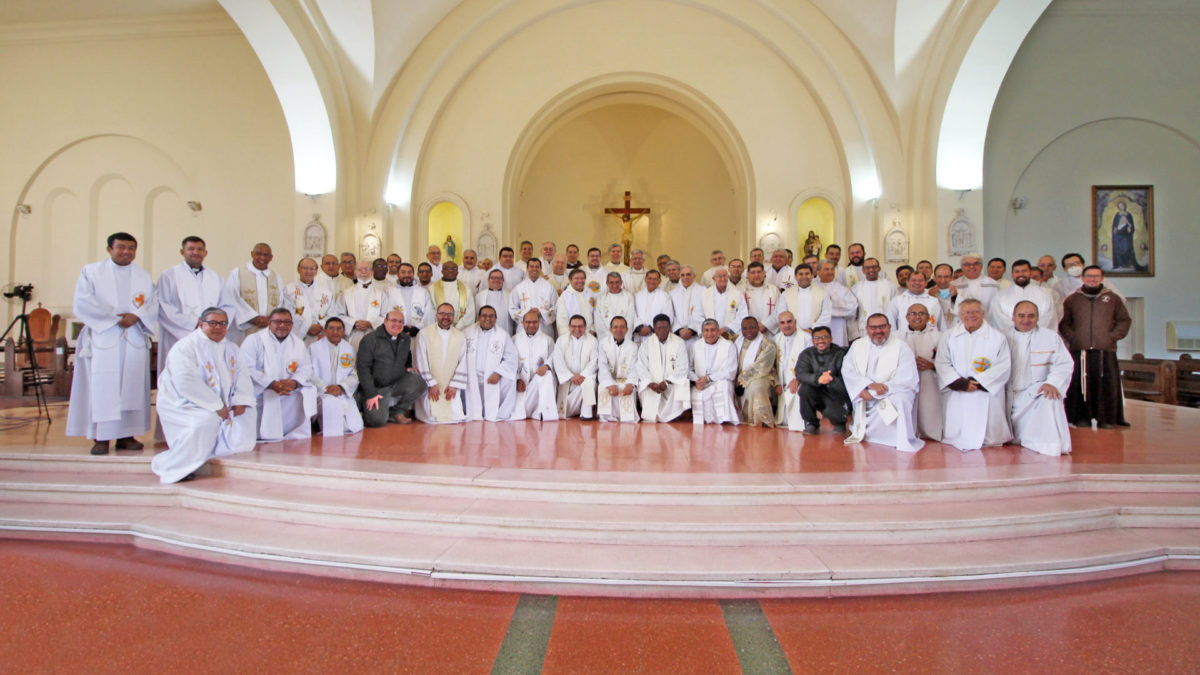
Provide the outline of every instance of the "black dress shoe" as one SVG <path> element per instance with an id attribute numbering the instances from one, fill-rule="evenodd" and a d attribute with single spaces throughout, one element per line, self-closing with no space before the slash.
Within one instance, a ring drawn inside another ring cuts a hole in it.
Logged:
<path id="1" fill-rule="evenodd" d="M 187 482 L 195 480 L 197 476 L 196 472 L 191 472 L 179 480 L 178 482 Z"/>
<path id="2" fill-rule="evenodd" d="M 115 444 L 115 450 L 140 450 L 144 449 L 144 444 L 138 441 L 133 437 L 126 437 L 117 440 Z"/>
<path id="3" fill-rule="evenodd" d="M 832 426 L 835 433 L 847 433 L 847 428 L 845 424 L 836 424 Z"/>
<path id="4" fill-rule="evenodd" d="M 109 453 L 109 441 L 102 441 L 96 440 L 90 451 L 90 454 L 95 455 L 104 455 Z"/>
<path id="5" fill-rule="evenodd" d="M 805 435 L 819 435 L 819 426 L 811 424 L 806 424 L 801 432 Z"/>
<path id="6" fill-rule="evenodd" d="M 1114 424 L 1106 423 L 1100 423 L 1097 425 L 1099 429 L 1114 429 L 1116 428 Z"/>

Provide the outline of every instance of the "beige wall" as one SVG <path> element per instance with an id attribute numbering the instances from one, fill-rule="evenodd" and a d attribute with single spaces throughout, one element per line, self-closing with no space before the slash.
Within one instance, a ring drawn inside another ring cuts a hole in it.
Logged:
<path id="1" fill-rule="evenodd" d="M 178 262 L 179 238 L 196 232 L 209 243 L 209 263 L 224 275 L 247 258 L 252 244 L 261 238 L 275 247 L 277 268 L 288 278 L 292 277 L 304 224 L 313 214 L 296 210 L 290 146 L 281 110 L 255 55 L 230 21 L 160 38 L 105 35 L 99 31 L 42 42 L 23 42 L 4 32 L 0 52 L 0 120 L 0 147 L 5 148 L 5 161 L 0 164 L 0 204 L 30 203 L 32 215 L 14 215 L 0 241 L 1 279 L 35 283 L 35 299 L 54 311 L 69 310 L 78 269 L 104 255 L 104 237 L 115 229 L 127 230 L 141 239 L 140 261 L 154 274 Z M 204 210 L 194 216 L 185 202 L 200 201 Z"/>

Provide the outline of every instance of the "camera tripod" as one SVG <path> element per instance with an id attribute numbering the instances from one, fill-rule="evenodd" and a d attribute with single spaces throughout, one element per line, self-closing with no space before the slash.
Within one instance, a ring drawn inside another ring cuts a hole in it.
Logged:
<path id="1" fill-rule="evenodd" d="M 30 371 L 37 407 L 39 420 L 43 415 L 48 422 L 52 421 L 44 392 L 40 369 L 34 348 L 34 343 L 29 326 L 28 315 L 26 311 L 29 298 L 27 294 L 21 294 L 22 304 L 21 312 L 9 325 L 0 337 L 0 344 L 13 331 L 14 327 L 18 327 L 18 344 L 24 343 L 24 350 L 30 365 Z M 17 372 L 16 367 L 12 371 Z"/>

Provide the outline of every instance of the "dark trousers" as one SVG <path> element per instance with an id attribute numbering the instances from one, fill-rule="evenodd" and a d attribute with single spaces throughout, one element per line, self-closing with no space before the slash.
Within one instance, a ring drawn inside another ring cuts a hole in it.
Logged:
<path id="1" fill-rule="evenodd" d="M 420 375 L 413 373 L 405 373 L 396 382 L 389 386 L 377 388 L 377 393 L 382 396 L 380 400 L 380 405 L 373 410 L 366 409 L 365 404 L 366 398 L 361 388 L 355 392 L 355 399 L 363 415 L 364 427 L 381 427 L 386 425 L 389 417 L 395 415 L 403 415 L 412 417 L 415 404 L 421 395 L 426 389 L 426 384 Z M 396 397 L 396 401 L 390 408 L 386 407 L 390 397 Z"/>
<path id="2" fill-rule="evenodd" d="M 1093 418 L 1100 424 L 1116 424 L 1125 422 L 1118 358 L 1115 351 L 1084 350 L 1071 352 L 1075 368 L 1065 400 L 1065 408 L 1068 421 L 1074 424 L 1089 424 Z M 1085 367 L 1087 388 L 1085 392 L 1083 385 Z"/>
<path id="3" fill-rule="evenodd" d="M 836 379 L 829 384 L 816 386 L 801 384 L 799 391 L 801 416 L 805 423 L 809 425 L 819 425 L 819 420 L 817 414 L 819 412 L 834 425 L 844 425 L 847 421 L 850 405 L 849 396 L 841 379 Z"/>

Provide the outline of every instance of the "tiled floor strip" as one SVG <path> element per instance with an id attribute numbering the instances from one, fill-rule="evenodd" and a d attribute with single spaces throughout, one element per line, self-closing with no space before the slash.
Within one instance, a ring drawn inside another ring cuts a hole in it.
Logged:
<path id="1" fill-rule="evenodd" d="M 504 639 L 492 669 L 492 674 L 521 674 L 541 672 L 550 638 L 558 600 L 557 596 L 522 595 L 519 599 Z"/>
<path id="2" fill-rule="evenodd" d="M 760 605 L 757 600 L 722 600 L 720 604 L 743 672 L 752 675 L 786 673 L 791 674 L 792 670 Z"/>

